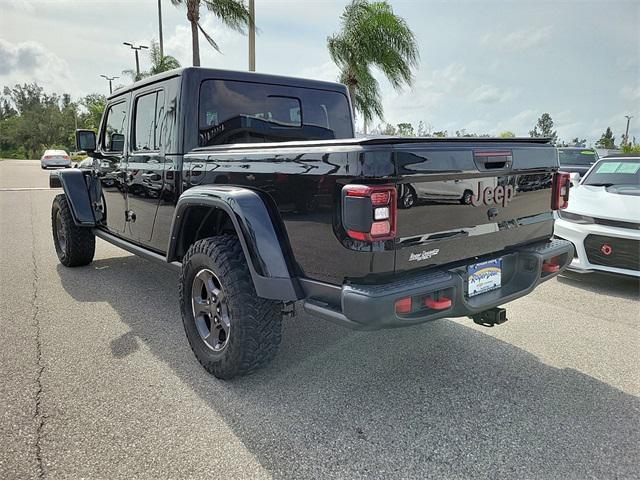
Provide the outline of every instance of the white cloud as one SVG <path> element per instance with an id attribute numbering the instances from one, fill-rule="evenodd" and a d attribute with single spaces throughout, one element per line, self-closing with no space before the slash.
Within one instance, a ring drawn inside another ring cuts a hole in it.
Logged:
<path id="1" fill-rule="evenodd" d="M 216 51 L 207 41 L 205 37 L 199 32 L 199 44 L 201 65 L 216 68 L 237 69 L 246 68 L 247 57 L 246 48 L 246 37 L 239 33 L 232 31 L 221 26 L 214 16 L 202 10 L 200 23 L 205 31 L 212 37 L 220 49 L 221 53 Z M 164 48 L 167 53 L 177 58 L 181 65 L 186 66 L 192 65 L 192 48 L 191 29 L 185 14 L 184 23 L 177 24 L 172 33 L 166 36 L 164 42 Z M 245 54 L 238 55 L 238 52 L 245 52 Z"/>
<path id="2" fill-rule="evenodd" d="M 631 86 L 626 86 L 621 89 L 620 94 L 623 98 L 632 101 L 640 101 L 640 85 L 636 85 L 635 87 Z"/>
<path id="3" fill-rule="evenodd" d="M 6 40 L 0 39 L 0 76 L 9 76 L 12 78 L 21 78 L 38 79 L 43 85 L 47 83 L 58 86 L 64 85 L 69 78 L 67 62 L 62 59 L 55 54 L 45 49 L 40 43 L 32 41 L 17 43 L 12 43 Z"/>
<path id="4" fill-rule="evenodd" d="M 35 6 L 31 0 L 7 0 L 7 7 L 20 11 L 27 12 L 32 12 L 35 10 Z"/>
<path id="5" fill-rule="evenodd" d="M 492 32 L 484 35 L 481 41 L 483 45 L 495 47 L 502 50 L 513 51 L 520 51 L 539 46 L 546 43 L 551 39 L 552 29 L 551 25 L 534 28 L 522 29 L 504 33 Z"/>
<path id="6" fill-rule="evenodd" d="M 401 113 L 404 118 L 411 117 L 413 113 L 419 112 L 423 115 L 440 107 L 444 99 L 450 96 L 462 96 L 466 93 L 464 85 L 465 85 L 466 66 L 459 63 L 452 63 L 441 69 L 437 69 L 428 74 L 420 72 L 416 77 L 413 87 L 407 91 L 397 92 L 388 87 L 383 92 L 385 110 L 392 118 L 396 117 L 395 112 Z"/>
<path id="7" fill-rule="evenodd" d="M 337 81 L 339 74 L 339 70 L 333 61 L 328 61 L 323 63 L 303 69 L 297 76 L 310 79 L 328 81 L 332 82 Z"/>
<path id="8" fill-rule="evenodd" d="M 518 92 L 512 88 L 501 89 L 493 85 L 483 84 L 473 90 L 469 95 L 469 100 L 474 102 L 487 104 L 502 103 L 515 98 Z"/>
<path id="9" fill-rule="evenodd" d="M 640 66 L 640 61 L 637 56 L 630 55 L 628 56 L 621 56 L 616 59 L 616 65 L 624 71 L 632 71 Z"/>

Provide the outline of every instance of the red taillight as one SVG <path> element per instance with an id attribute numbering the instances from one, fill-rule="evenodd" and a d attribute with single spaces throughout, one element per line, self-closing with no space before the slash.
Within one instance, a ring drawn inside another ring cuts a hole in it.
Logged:
<path id="1" fill-rule="evenodd" d="M 50 159 L 53 157 L 50 155 L 45 155 L 43 158 L 46 160 Z"/>
<path id="2" fill-rule="evenodd" d="M 396 227 L 397 203 L 396 198 L 396 189 L 394 185 L 371 186 L 350 184 L 343 187 L 343 223 L 348 236 L 356 240 L 365 241 L 378 241 L 395 239 Z"/>
<path id="3" fill-rule="evenodd" d="M 412 308 L 412 299 L 411 297 L 408 297 L 397 300 L 395 303 L 395 309 L 396 313 L 404 314 L 409 313 L 411 312 Z"/>
<path id="4" fill-rule="evenodd" d="M 389 204 L 390 198 L 390 191 L 379 191 L 371 193 L 371 201 L 373 206 L 384 206 Z"/>
<path id="5" fill-rule="evenodd" d="M 68 160 L 71 158 L 67 155 L 65 155 L 64 154 L 63 159 Z"/>
<path id="6" fill-rule="evenodd" d="M 568 206 L 570 186 L 571 187 L 570 174 L 565 172 L 557 172 L 553 174 L 552 189 L 552 198 L 551 209 L 554 210 L 566 209 Z"/>

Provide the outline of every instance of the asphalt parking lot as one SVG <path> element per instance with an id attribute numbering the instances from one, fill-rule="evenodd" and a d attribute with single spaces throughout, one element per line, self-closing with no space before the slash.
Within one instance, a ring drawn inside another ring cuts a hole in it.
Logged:
<path id="1" fill-rule="evenodd" d="M 548 282 L 527 297 L 507 305 L 510 321 L 498 328 L 479 328 L 466 319 L 444 320 L 413 328 L 376 332 L 355 332 L 300 314 L 285 321 L 283 341 L 275 363 L 251 376 L 224 383 L 207 374 L 194 359 L 184 335 L 177 303 L 176 273 L 98 240 L 95 262 L 85 268 L 67 269 L 58 264 L 50 233 L 50 205 L 56 191 L 46 189 L 48 174 L 32 161 L 0 161 L 0 269 L 1 283 L 0 478 L 295 478 L 637 478 L 640 461 L 640 302 L 638 281 L 620 277 L 570 274 Z"/>

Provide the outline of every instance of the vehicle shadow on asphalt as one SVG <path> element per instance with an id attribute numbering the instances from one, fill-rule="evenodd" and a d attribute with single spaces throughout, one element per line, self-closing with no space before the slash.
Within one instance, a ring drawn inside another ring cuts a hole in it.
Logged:
<path id="1" fill-rule="evenodd" d="M 557 281 L 562 284 L 566 284 L 572 286 L 596 293 L 632 300 L 640 299 L 640 279 L 628 276 L 596 272 L 584 273 L 566 271 L 557 277 Z"/>
<path id="2" fill-rule="evenodd" d="M 216 410 L 249 450 L 274 477 L 296 478 L 415 477 L 603 478 L 634 476 L 640 441 L 640 400 L 574 369 L 548 366 L 526 351 L 482 333 L 447 320 L 410 328 L 375 332 L 356 332 L 303 315 L 285 321 L 282 346 L 274 363 L 254 375 L 222 383 L 205 372 L 193 357 L 183 332 L 177 300 L 177 274 L 134 256 L 98 260 L 90 266 L 71 270 L 57 265 L 63 288 L 78 302 L 108 302 L 131 331 L 111 343 L 114 358 L 123 360 L 143 342 L 158 359 L 168 365 L 183 382 Z M 150 316 L 140 316 L 141 311 L 153 312 Z"/>

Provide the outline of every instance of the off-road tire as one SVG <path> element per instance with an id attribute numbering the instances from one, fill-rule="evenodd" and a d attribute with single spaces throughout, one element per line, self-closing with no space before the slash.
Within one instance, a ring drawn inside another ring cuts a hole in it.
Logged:
<path id="1" fill-rule="evenodd" d="M 95 236 L 88 227 L 78 227 L 74 222 L 69 204 L 65 194 L 59 194 L 53 200 L 51 216 L 52 222 L 52 230 L 55 249 L 61 263 L 65 266 L 70 267 L 74 267 L 87 265 L 92 262 L 95 252 Z M 64 242 L 60 242 L 59 228 L 63 228 Z M 57 222 L 58 215 L 60 215 L 60 222 Z"/>
<path id="2" fill-rule="evenodd" d="M 261 298 L 257 296 L 241 245 L 236 237 L 231 235 L 221 235 L 197 241 L 190 247 L 182 261 L 182 269 L 179 282 L 179 297 L 184 327 L 188 341 L 197 359 L 206 370 L 218 378 L 227 380 L 240 375 L 246 375 L 265 365 L 275 357 L 281 338 L 282 304 L 276 301 Z M 221 351 L 210 349 L 197 331 L 192 305 L 192 290 L 194 278 L 203 268 L 213 272 L 220 282 L 227 304 L 230 320 L 230 333 L 227 343 Z"/>

